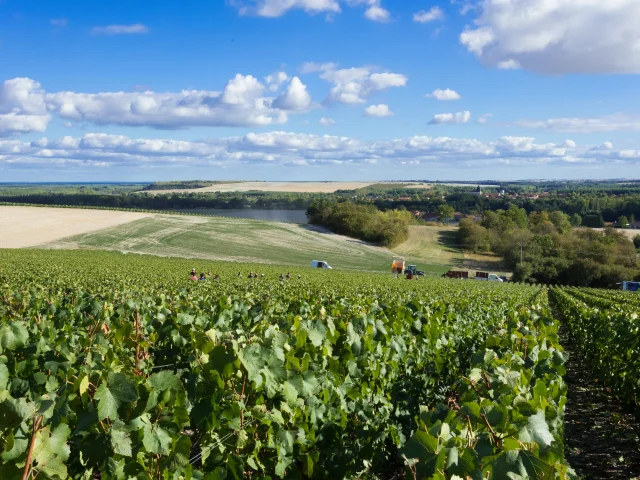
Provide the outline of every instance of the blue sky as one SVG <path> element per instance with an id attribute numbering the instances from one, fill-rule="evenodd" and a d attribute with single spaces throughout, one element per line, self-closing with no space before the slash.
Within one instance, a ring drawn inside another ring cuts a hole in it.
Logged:
<path id="1" fill-rule="evenodd" d="M 637 75 L 640 71 L 640 3 L 635 0 L 452 0 L 228 0 L 83 2 L 67 0 L 0 0 L 0 181 L 46 181 L 216 179 L 313 180 L 593 178 L 639 177 L 640 86 Z"/>

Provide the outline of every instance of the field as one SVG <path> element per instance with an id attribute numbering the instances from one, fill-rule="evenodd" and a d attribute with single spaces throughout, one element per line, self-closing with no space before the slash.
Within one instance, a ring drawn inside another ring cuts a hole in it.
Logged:
<path id="1" fill-rule="evenodd" d="M 209 192 L 240 192 L 253 191 L 276 192 L 311 193 L 332 193 L 338 190 L 353 190 L 371 185 L 373 182 L 239 182 L 237 183 L 222 183 L 202 188 L 188 189 L 151 190 L 146 193 L 158 194 L 198 192 L 198 193 Z"/>
<path id="2" fill-rule="evenodd" d="M 39 245 L 72 235 L 90 232 L 114 226 L 144 218 L 149 214 L 116 211 L 57 208 L 27 207 L 0 206 L 0 248 L 20 248 Z"/>
<path id="3" fill-rule="evenodd" d="M 404 243 L 393 249 L 394 253 L 404 256 L 413 263 L 424 264 L 439 264 L 445 266 L 462 266 L 464 256 L 460 248 L 456 246 L 456 240 L 457 228 L 453 227 L 411 226 L 409 239 Z"/>
<path id="4" fill-rule="evenodd" d="M 618 232 L 622 233 L 632 240 L 638 235 L 640 235 L 640 230 L 636 229 L 616 229 L 616 232 Z M 605 230 L 606 229 L 600 228 L 594 228 L 593 230 L 599 231 L 601 232 Z"/>
<path id="5" fill-rule="evenodd" d="M 396 254 L 405 255 L 408 262 L 415 263 L 429 274 L 438 275 L 460 262 L 462 254 L 446 245 L 452 240 L 453 230 L 434 227 L 412 227 L 409 240 L 393 251 L 329 232 L 313 226 L 235 218 L 152 214 L 111 211 L 34 207 L 0 207 L 0 245 L 7 248 L 37 247 L 51 249 L 103 249 L 171 257 L 191 258 L 215 261 L 232 261 L 309 267 L 311 260 L 324 260 L 337 269 L 389 272 L 392 255 Z"/>
<path id="6" fill-rule="evenodd" d="M 440 462 L 448 462 L 450 473 L 475 476 L 499 471 L 507 458 L 537 459 L 536 468 L 548 474 L 562 465 L 560 401 L 565 388 L 556 368 L 540 355 L 526 369 L 520 357 L 526 350 L 516 331 L 526 324 L 531 352 L 545 348 L 561 366 L 562 351 L 541 342 L 554 342 L 555 327 L 546 310 L 546 290 L 531 287 L 433 279 L 412 283 L 389 275 L 293 270 L 292 279 L 279 280 L 280 268 L 264 266 L 265 278 L 247 279 L 245 274 L 256 266 L 219 263 L 214 268 L 220 279 L 189 283 L 186 277 L 192 261 L 91 251 L 0 250 L 0 344 L 6 363 L 0 365 L 0 389 L 7 414 L 0 424 L 4 454 L 0 458 L 2 478 L 15 478 L 23 473 L 56 479 L 96 477 L 96 473 L 127 472 L 128 478 L 245 478 L 385 478 L 405 470 L 403 454 L 424 479 L 432 476 Z M 489 442 L 500 428 L 516 428 L 525 443 L 509 446 Z M 478 379 L 481 371 L 494 386 L 493 400 L 482 399 L 486 383 L 465 387 L 463 378 Z M 530 398 L 528 411 L 512 409 L 513 385 Z M 465 417 L 446 405 L 451 389 L 459 390 Z M 470 425 L 482 448 L 469 444 L 459 424 Z M 415 430 L 421 404 L 437 408 L 437 415 L 420 415 L 421 430 Z M 443 446 L 436 459 L 426 446 L 440 438 Z M 486 348 L 500 352 L 501 359 L 473 354 Z M 548 390 L 543 405 L 532 389 L 541 392 L 541 381 Z M 512 331 L 514 342 L 499 342 L 503 331 Z M 544 380 L 534 381 L 534 368 L 545 368 Z M 493 426 L 487 426 L 479 408 L 480 400 Z M 505 366 L 521 375 L 502 379 Z M 450 462 L 469 457 L 456 467 Z"/>
<path id="7" fill-rule="evenodd" d="M 164 256 L 257 263 L 265 263 L 294 266 L 310 266 L 312 260 L 324 260 L 336 268 L 378 271 L 389 271 L 391 254 L 386 249 L 371 246 L 356 240 L 316 230 L 311 227 L 293 224 L 233 218 L 161 215 L 156 216 L 87 234 L 70 237 L 42 246 L 46 248 L 81 248 L 104 249 Z"/>
<path id="8" fill-rule="evenodd" d="M 561 344 L 568 344 L 590 370 L 580 372 L 581 391 L 591 392 L 600 387 L 633 412 L 640 390 L 639 296 L 623 292 L 436 279 L 409 282 L 383 274 L 291 268 L 292 277 L 281 279 L 281 266 L 199 261 L 197 266 L 214 274 L 201 283 L 187 280 L 193 260 L 101 251 L 72 250 L 0 249 L 0 451 L 0 478 L 90 479 L 95 478 L 304 478 L 393 479 L 519 478 L 568 480 L 576 478 L 565 459 L 566 451 L 580 474 L 595 478 L 626 478 L 640 473 L 640 452 L 632 430 L 620 435 L 628 416 L 614 406 L 575 401 L 575 385 L 564 381 L 566 355 Z M 568 330 L 560 338 L 552 307 Z M 264 277 L 247 278 L 248 271 L 264 272 Z M 595 414 L 597 430 L 588 429 Z M 565 424 L 565 403 L 570 423 Z"/>
<path id="9" fill-rule="evenodd" d="M 124 252 L 219 261 L 232 261 L 309 267 L 311 260 L 324 260 L 337 269 L 389 272 L 392 255 L 403 255 L 409 263 L 416 264 L 429 275 L 439 275 L 451 268 L 503 272 L 503 265 L 494 257 L 464 255 L 457 245 L 455 227 L 411 226 L 408 241 L 391 250 L 371 245 L 364 242 L 331 233 L 315 226 L 236 218 L 153 214 L 113 211 L 34 207 L 0 207 L 0 246 L 7 248 L 37 247 L 51 249 L 103 249 Z"/>

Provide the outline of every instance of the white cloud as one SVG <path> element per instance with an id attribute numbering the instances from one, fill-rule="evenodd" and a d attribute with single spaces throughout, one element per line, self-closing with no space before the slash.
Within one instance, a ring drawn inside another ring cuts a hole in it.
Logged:
<path id="1" fill-rule="evenodd" d="M 289 77 L 286 72 L 278 72 L 273 74 L 266 76 L 264 80 L 268 87 L 271 92 L 276 92 L 281 86 L 283 84 L 289 80 Z"/>
<path id="2" fill-rule="evenodd" d="M 389 21 L 390 15 L 389 11 L 379 5 L 371 5 L 365 12 L 365 17 L 370 20 L 382 23 Z"/>
<path id="3" fill-rule="evenodd" d="M 303 111 L 308 109 L 311 104 L 311 97 L 307 90 L 307 87 L 302 83 L 298 77 L 294 77 L 291 81 L 285 92 L 273 102 L 273 107 L 283 110 L 294 111 Z"/>
<path id="4" fill-rule="evenodd" d="M 444 14 L 442 10 L 437 6 L 433 6 L 429 11 L 423 10 L 418 12 L 413 15 L 413 21 L 420 23 L 426 23 L 431 22 L 436 20 L 440 20 L 444 18 Z"/>
<path id="5" fill-rule="evenodd" d="M 323 70 L 320 77 L 334 85 L 331 89 L 325 103 L 330 104 L 341 103 L 351 105 L 365 103 L 367 98 L 371 97 L 376 93 L 390 88 L 406 86 L 408 80 L 405 75 L 385 72 L 381 73 L 375 73 L 371 67 L 362 67 L 336 70 L 334 64 L 324 64 L 328 67 Z"/>
<path id="6" fill-rule="evenodd" d="M 335 124 L 336 123 L 334 119 L 329 117 L 322 117 L 319 121 L 319 125 L 324 126 L 331 126 Z"/>
<path id="7" fill-rule="evenodd" d="M 418 136 L 384 141 L 363 141 L 353 138 L 323 135 L 313 135 L 277 131 L 251 134 L 240 137 L 222 138 L 207 142 L 194 142 L 160 139 L 134 139 L 124 136 L 91 133 L 78 137 L 68 136 L 54 140 L 44 138 L 30 142 L 14 140 L 0 140 L 0 168 L 23 165 L 58 167 L 73 166 L 79 167 L 183 165 L 187 166 L 208 165 L 228 166 L 261 164 L 284 165 L 301 165 L 353 163 L 415 164 L 452 165 L 457 164 L 487 166 L 508 163 L 514 165 L 583 164 L 620 162 L 635 166 L 640 162 L 640 150 L 618 150 L 609 142 L 596 146 L 578 146 L 575 142 L 567 141 L 561 144 L 537 143 L 533 137 L 502 137 L 490 142 L 461 138 Z"/>
<path id="8" fill-rule="evenodd" d="M 47 110 L 43 92 L 38 82 L 28 78 L 17 78 L 8 80 L 0 84 L 0 137 L 24 133 L 45 131 L 51 118 Z"/>
<path id="9" fill-rule="evenodd" d="M 477 122 L 477 123 L 481 124 L 485 124 L 489 122 L 489 121 L 493 116 L 493 114 L 485 114 L 478 117 Z"/>
<path id="10" fill-rule="evenodd" d="M 559 132 L 578 133 L 582 133 L 586 134 L 591 133 L 604 132 L 625 131 L 636 132 L 640 131 L 640 115 L 615 114 L 601 117 L 587 118 L 557 118 L 537 121 L 535 120 L 521 120 L 512 124 L 513 125 L 519 127 L 538 129 L 544 129 Z"/>
<path id="11" fill-rule="evenodd" d="M 513 70 L 520 69 L 521 65 L 516 61 L 512 59 L 502 61 L 497 64 L 497 68 L 504 70 Z"/>
<path id="12" fill-rule="evenodd" d="M 429 98 L 433 98 L 437 100 L 444 101 L 458 100 L 462 98 L 456 91 L 449 89 L 435 89 L 431 94 L 425 95 Z"/>
<path id="13" fill-rule="evenodd" d="M 242 2 L 231 2 L 239 7 L 239 13 L 242 15 L 255 15 L 270 18 L 280 17 L 289 11 L 299 9 L 311 14 L 316 14 L 324 12 L 331 13 L 339 13 L 341 10 L 339 3 L 335 0 L 249 0 Z"/>
<path id="14" fill-rule="evenodd" d="M 446 113 L 438 114 L 434 115 L 433 119 L 428 123 L 433 124 L 465 124 L 470 121 L 471 115 L 469 111 L 462 111 L 464 112 L 450 113 Z"/>
<path id="15" fill-rule="evenodd" d="M 131 25 L 110 25 L 102 27 L 99 26 L 93 27 L 92 32 L 95 35 L 110 35 L 133 34 L 145 34 L 149 32 L 149 28 L 142 24 L 133 24 Z"/>
<path id="16" fill-rule="evenodd" d="M 483 0 L 478 3 L 479 13 L 472 27 L 460 34 L 460 41 L 486 65 L 513 68 L 518 65 L 525 69 L 547 74 L 588 73 L 640 73 L 640 30 L 637 25 L 640 14 L 640 2 L 633 0 Z"/>
<path id="17" fill-rule="evenodd" d="M 388 105 L 382 104 L 377 105 L 371 105 L 365 109 L 365 116 L 370 117 L 385 117 L 392 116 L 395 114 L 389 109 Z"/>
<path id="18" fill-rule="evenodd" d="M 385 22 L 389 20 L 390 16 L 389 12 L 381 6 L 380 0 L 230 0 L 229 3 L 233 6 L 237 7 L 240 15 L 253 15 L 270 18 L 276 18 L 281 16 L 292 10 L 302 10 L 309 14 L 313 15 L 325 12 L 327 21 L 332 21 L 334 15 L 342 11 L 341 4 L 345 4 L 350 7 L 366 6 L 365 17 L 373 21 L 381 22 Z"/>
<path id="19" fill-rule="evenodd" d="M 323 72 L 331 70 L 335 70 L 338 66 L 334 63 L 330 62 L 320 64 L 315 62 L 307 62 L 300 66 L 300 73 L 305 74 L 319 72 Z"/>
<path id="20" fill-rule="evenodd" d="M 93 123 L 101 125 L 145 126 L 154 128 L 175 129 L 197 126 L 263 126 L 286 123 L 289 113 L 305 111 L 311 106 L 311 97 L 298 77 L 292 79 L 283 93 L 276 98 L 265 96 L 266 87 L 253 76 L 238 74 L 228 82 L 222 92 L 201 90 L 161 93 L 151 91 L 135 92 L 108 92 L 94 93 L 62 92 L 48 93 L 42 90 L 38 82 L 27 78 L 10 79 L 0 85 L 0 136 L 38 131 L 44 131 L 53 114 L 66 121 Z M 278 75 L 273 81 L 280 81 L 282 77 Z"/>

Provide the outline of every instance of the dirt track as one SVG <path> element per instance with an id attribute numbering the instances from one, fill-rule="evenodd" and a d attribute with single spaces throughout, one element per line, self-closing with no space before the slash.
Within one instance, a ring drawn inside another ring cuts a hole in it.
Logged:
<path id="1" fill-rule="evenodd" d="M 130 212 L 71 208 L 59 208 L 12 206 L 0 206 L 0 248 L 22 248 L 40 245 L 62 238 L 74 235 L 91 232 L 105 228 L 114 226 L 151 216 L 150 214 Z"/>

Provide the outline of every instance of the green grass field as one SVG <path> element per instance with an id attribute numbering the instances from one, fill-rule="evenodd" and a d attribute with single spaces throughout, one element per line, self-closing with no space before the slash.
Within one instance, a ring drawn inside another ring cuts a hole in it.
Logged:
<path id="1" fill-rule="evenodd" d="M 412 227 L 410 240 L 393 251 L 367 244 L 358 240 L 328 233 L 311 226 L 233 218 L 158 215 L 95 232 L 69 237 L 46 244 L 43 248 L 84 249 L 104 249 L 163 256 L 299 266 L 309 267 L 312 260 L 324 260 L 337 269 L 389 272 L 393 254 L 404 255 L 408 263 L 415 263 L 429 274 L 437 276 L 462 261 L 462 254 L 446 246 L 446 239 L 450 232 L 442 232 L 437 227 Z"/>

